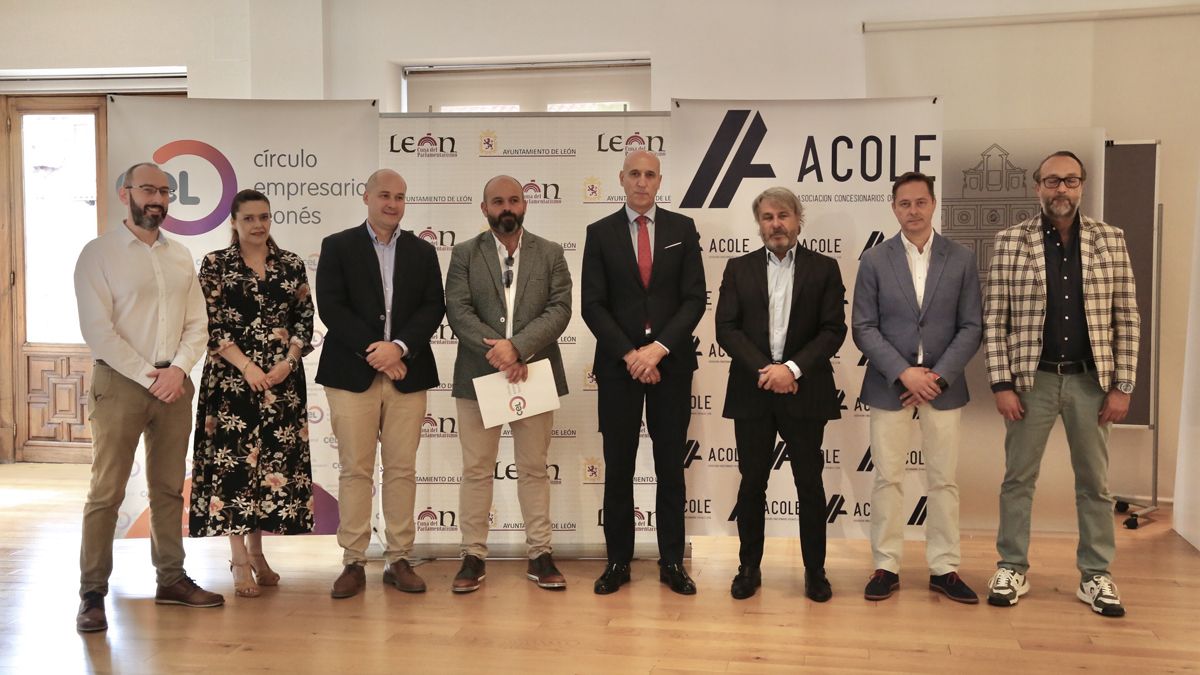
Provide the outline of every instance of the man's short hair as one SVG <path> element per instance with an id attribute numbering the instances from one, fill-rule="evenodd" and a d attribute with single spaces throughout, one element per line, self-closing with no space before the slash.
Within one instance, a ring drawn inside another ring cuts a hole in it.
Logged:
<path id="1" fill-rule="evenodd" d="M 927 186 L 930 196 L 936 199 L 934 188 L 935 178 L 922 173 L 913 171 L 915 172 L 906 172 L 896 179 L 892 186 L 892 199 L 894 201 L 899 188 L 906 184 L 916 182 L 922 182 Z"/>
<path id="2" fill-rule="evenodd" d="M 796 215 L 798 223 L 802 226 L 804 221 L 803 206 L 795 193 L 785 187 L 772 187 L 765 190 L 753 199 L 752 209 L 757 222 L 761 203 L 765 201 L 771 201 L 789 208 Z"/>
<path id="3" fill-rule="evenodd" d="M 136 169 L 145 166 L 152 167 L 161 171 L 161 168 L 156 163 L 145 161 L 138 162 L 129 167 L 124 173 L 122 183 L 125 188 L 133 187 L 130 183 L 132 176 Z"/>
<path id="4" fill-rule="evenodd" d="M 1068 150 L 1059 150 L 1048 155 L 1039 163 L 1038 168 L 1034 171 L 1033 176 L 1035 183 L 1041 183 L 1041 167 L 1050 159 L 1056 157 L 1067 157 L 1076 161 L 1080 168 L 1080 178 L 1085 182 L 1087 178 L 1087 172 L 1083 163 L 1076 154 Z"/>

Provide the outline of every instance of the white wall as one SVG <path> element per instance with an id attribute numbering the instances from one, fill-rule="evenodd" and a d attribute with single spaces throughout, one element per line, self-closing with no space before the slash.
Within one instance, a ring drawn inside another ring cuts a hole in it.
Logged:
<path id="1" fill-rule="evenodd" d="M 207 2 L 109 0 L 102 2 L 0 0 L 0 69 L 187 65 L 190 96 L 229 98 L 379 98 L 382 112 L 399 111 L 400 67 L 412 64 L 647 57 L 652 61 L 651 108 L 665 111 L 671 98 L 827 98 L 939 94 L 946 97 L 946 128 L 1099 126 L 1115 139 L 1162 138 L 1161 191 L 1166 217 L 1163 313 L 1162 446 L 1161 486 L 1169 497 L 1174 483 L 1184 345 L 1200 139 L 1194 112 L 1199 109 L 1200 20 L 1196 17 L 862 34 L 861 22 L 1117 9 L 1191 4 L 1183 0 L 1061 0 L 1050 7 L 1040 0 L 982 0 L 977 2 L 861 0 L 834 3 L 788 0 L 692 0 L 577 2 L 507 5 L 481 0 L 434 2 L 363 0 L 211 0 Z M 970 421 L 983 431 L 978 451 L 985 460 L 969 466 L 967 479 L 987 488 L 964 492 L 964 525 L 994 518 L 1003 432 L 981 383 Z M 1147 462 L 1137 449 L 1146 443 L 1143 431 L 1114 431 L 1114 488 L 1145 492 Z M 1039 491 L 1039 509 L 1063 513 L 1054 526 L 1070 527 L 1069 486 L 1062 437 L 1055 433 L 1043 484 L 1060 487 Z"/>

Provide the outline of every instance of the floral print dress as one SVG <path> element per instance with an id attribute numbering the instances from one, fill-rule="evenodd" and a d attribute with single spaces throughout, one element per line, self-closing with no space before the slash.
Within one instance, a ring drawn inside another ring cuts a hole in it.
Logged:
<path id="1" fill-rule="evenodd" d="M 265 372 L 286 357 L 290 344 L 299 345 L 302 356 L 312 351 L 314 309 L 303 260 L 295 254 L 277 248 L 272 241 L 262 279 L 245 263 L 238 245 L 205 256 L 198 277 L 206 301 L 209 324 L 208 353 L 201 381 L 194 440 L 189 530 L 193 537 L 239 534 L 260 530 L 280 534 L 308 533 L 313 528 L 313 499 L 307 411 L 306 382 L 302 364 L 283 382 L 263 392 L 253 392 L 240 371 L 217 353 L 221 346 L 231 341 Z"/>

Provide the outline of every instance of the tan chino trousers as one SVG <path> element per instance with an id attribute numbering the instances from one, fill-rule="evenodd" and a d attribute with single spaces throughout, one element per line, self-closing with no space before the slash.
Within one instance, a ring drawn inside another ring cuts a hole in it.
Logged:
<path id="1" fill-rule="evenodd" d="M 338 443 L 339 463 L 339 521 L 337 540 L 343 551 L 343 565 L 367 563 L 366 551 L 370 541 L 373 494 L 377 447 L 382 468 L 382 500 L 386 563 L 390 564 L 410 556 L 415 536 L 414 522 L 416 455 L 420 440 L 421 425 L 426 412 L 427 391 L 404 393 L 397 390 L 391 380 L 379 373 L 368 389 L 360 393 L 328 387 L 326 393 L 331 413 L 331 424 Z"/>
<path id="2" fill-rule="evenodd" d="M 98 360 L 94 367 L 89 395 L 89 416 L 93 440 L 93 457 L 91 481 L 83 516 L 82 539 L 80 554 L 80 593 L 95 592 L 106 594 L 113 565 L 112 549 L 118 513 L 133 466 L 139 438 L 145 436 L 145 470 L 151 516 L 151 556 L 159 586 L 173 585 L 184 577 L 183 518 L 183 486 L 185 475 L 185 462 L 191 430 L 193 385 L 189 379 L 184 379 L 184 395 L 170 405 L 161 401 L 143 387 Z"/>

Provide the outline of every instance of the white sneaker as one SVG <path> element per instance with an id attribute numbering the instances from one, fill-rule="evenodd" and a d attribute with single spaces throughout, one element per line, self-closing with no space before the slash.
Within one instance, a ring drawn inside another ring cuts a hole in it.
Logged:
<path id="1" fill-rule="evenodd" d="M 1013 606 L 1017 604 L 1020 596 L 1030 591 L 1030 585 L 1025 575 L 1009 568 L 999 567 L 988 582 L 989 591 L 988 604 L 1002 607 Z"/>
<path id="2" fill-rule="evenodd" d="M 1093 611 L 1107 617 L 1122 617 L 1126 612 L 1121 604 L 1117 588 L 1109 577 L 1101 575 L 1095 575 L 1090 579 L 1082 582 L 1077 590 L 1077 597 L 1082 601 L 1090 605 Z"/>

